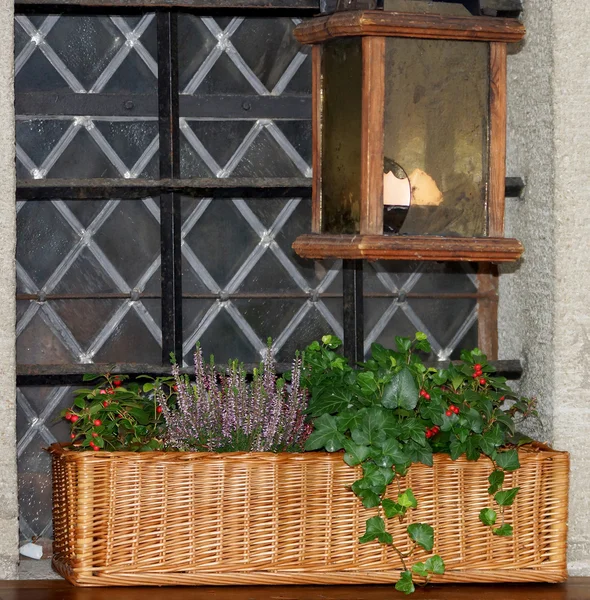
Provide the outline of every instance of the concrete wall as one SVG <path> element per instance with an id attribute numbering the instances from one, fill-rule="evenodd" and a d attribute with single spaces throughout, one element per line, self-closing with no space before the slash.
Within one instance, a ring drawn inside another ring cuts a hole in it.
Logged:
<path id="1" fill-rule="evenodd" d="M 522 174 L 528 179 L 524 202 L 510 202 L 507 218 L 508 233 L 522 240 L 526 249 L 525 259 L 517 269 L 507 269 L 501 281 L 500 340 L 502 357 L 522 356 L 526 364 L 525 376 L 521 383 L 521 393 L 540 396 L 543 426 L 534 430 L 538 436 L 551 442 L 555 448 L 570 451 L 572 463 L 570 493 L 569 543 L 569 574 L 590 576 L 590 479 L 587 474 L 590 466 L 586 429 L 590 416 L 590 199 L 590 44 L 587 37 L 590 24 L 590 3 L 586 0 L 527 0 L 525 4 L 525 17 L 528 33 L 523 50 L 510 58 L 508 173 L 513 175 Z"/>
<path id="2" fill-rule="evenodd" d="M 17 481 L 16 476 L 16 436 L 15 432 L 16 414 L 15 391 L 15 253 L 16 231 L 14 145 L 13 46 L 13 0 L 0 0 L 0 98 L 0 391 L 0 578 L 16 578 L 18 533 Z"/>

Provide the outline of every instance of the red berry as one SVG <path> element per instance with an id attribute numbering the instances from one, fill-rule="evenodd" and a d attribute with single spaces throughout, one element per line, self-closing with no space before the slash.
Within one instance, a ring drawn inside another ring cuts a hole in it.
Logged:
<path id="1" fill-rule="evenodd" d="M 99 451 L 100 449 L 99 447 L 95 445 L 93 448 L 94 451 Z"/>
<path id="2" fill-rule="evenodd" d="M 435 434 L 439 432 L 440 430 L 439 426 L 434 426 L 432 429 L 432 430 Z"/>
<path id="3" fill-rule="evenodd" d="M 454 409 L 455 414 L 459 414 L 460 410 L 459 407 L 455 406 Z"/>
<path id="4" fill-rule="evenodd" d="M 113 385 L 114 387 L 118 387 L 121 386 L 122 383 L 120 379 L 114 379 L 113 381 Z"/>
<path id="5" fill-rule="evenodd" d="M 445 413 L 446 416 L 448 417 L 452 416 L 453 412 L 451 410 L 447 410 Z"/>
<path id="6" fill-rule="evenodd" d="M 476 372 L 471 376 L 475 379 L 477 379 L 481 374 L 477 372 Z"/>
<path id="7" fill-rule="evenodd" d="M 96 444 L 92 441 L 90 441 L 89 444 L 90 447 L 95 447 Z"/>
<path id="8" fill-rule="evenodd" d="M 430 400 L 431 398 L 431 397 L 427 392 L 424 396 L 425 400 Z"/>
<path id="9" fill-rule="evenodd" d="M 94 438 L 98 437 L 98 433 L 94 432 L 92 433 L 92 437 L 96 437 Z"/>
<path id="10" fill-rule="evenodd" d="M 77 415 L 73 414 L 72 413 L 69 420 L 73 423 L 74 423 L 80 418 Z"/>
<path id="11" fill-rule="evenodd" d="M 64 416 L 65 419 L 69 421 L 71 421 L 72 415 L 71 413 L 66 413 Z"/>
<path id="12" fill-rule="evenodd" d="M 481 378 L 479 381 L 480 386 L 481 385 L 485 385 L 486 384 L 486 380 L 485 378 Z"/>
<path id="13" fill-rule="evenodd" d="M 161 414 L 163 412 L 163 408 L 160 406 L 159 406 L 156 408 L 156 412 L 159 414 Z"/>
<path id="14" fill-rule="evenodd" d="M 432 432 L 429 430 L 427 430 L 426 434 L 425 434 L 428 439 L 432 437 Z"/>
<path id="15" fill-rule="evenodd" d="M 172 389 L 176 392 L 178 391 L 178 387 L 179 386 L 175 385 L 171 387 L 173 388 Z"/>
<path id="16" fill-rule="evenodd" d="M 76 438 L 76 436 L 73 432 L 70 436 L 72 440 Z"/>
<path id="17" fill-rule="evenodd" d="M 111 395 L 115 393 L 115 390 L 112 388 L 108 388 L 107 393 Z"/>
<path id="18" fill-rule="evenodd" d="M 474 365 L 474 369 L 478 371 L 480 371 L 482 369 L 482 365 L 478 363 Z"/>
<path id="19" fill-rule="evenodd" d="M 102 389 L 100 391 L 101 396 L 102 395 L 103 395 L 107 393 L 106 390 Z"/>
<path id="20" fill-rule="evenodd" d="M 102 403 L 103 407 L 106 407 L 104 408 L 108 407 L 109 403 L 108 401 L 103 401 Z"/>
<path id="21" fill-rule="evenodd" d="M 97 427 L 101 425 L 102 423 L 100 419 L 96 419 L 93 421 L 93 425 Z"/>

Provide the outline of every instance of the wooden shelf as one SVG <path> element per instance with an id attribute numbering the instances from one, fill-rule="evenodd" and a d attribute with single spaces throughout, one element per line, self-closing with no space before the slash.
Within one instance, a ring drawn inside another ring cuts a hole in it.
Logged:
<path id="1" fill-rule="evenodd" d="M 492 238 L 488 237 L 470 238 L 427 236 L 381 235 L 347 235 L 307 234 L 297 238 L 292 246 L 296 253 L 303 258 L 318 259 L 333 258 L 379 260 L 457 261 L 498 263 L 503 262 L 514 262 L 520 258 L 524 250 L 523 246 L 518 240 L 510 238 Z"/>

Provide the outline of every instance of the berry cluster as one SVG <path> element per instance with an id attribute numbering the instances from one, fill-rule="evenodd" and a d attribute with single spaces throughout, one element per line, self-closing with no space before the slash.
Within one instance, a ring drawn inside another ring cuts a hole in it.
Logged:
<path id="1" fill-rule="evenodd" d="M 481 386 L 486 385 L 487 381 L 483 376 L 482 365 L 478 363 L 474 365 L 474 371 L 473 376 L 472 374 L 473 379 L 478 379 Z"/>
<path id="2" fill-rule="evenodd" d="M 452 416 L 454 414 L 458 415 L 460 411 L 460 409 L 456 406 L 452 404 L 451 404 L 446 411 L 445 414 L 448 417 Z"/>
<path id="3" fill-rule="evenodd" d="M 440 431 L 440 427 L 435 425 L 431 428 L 427 428 L 426 431 L 426 438 L 430 439 L 431 438 L 435 436 Z"/>
<path id="4" fill-rule="evenodd" d="M 425 391 L 427 390 L 421 389 L 419 393 L 419 395 L 425 399 L 425 400 L 429 401 L 431 398 L 430 394 L 429 394 Z"/>

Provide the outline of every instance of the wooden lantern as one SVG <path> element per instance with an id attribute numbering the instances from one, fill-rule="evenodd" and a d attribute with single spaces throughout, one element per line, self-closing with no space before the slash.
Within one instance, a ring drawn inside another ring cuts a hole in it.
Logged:
<path id="1" fill-rule="evenodd" d="M 504 238 L 506 115 L 506 67 L 507 43 L 522 40 L 525 27 L 515 19 L 463 15 L 382 11 L 343 11 L 309 20 L 297 26 L 294 34 L 301 43 L 313 45 L 313 153 L 312 234 L 300 236 L 292 246 L 304 258 L 333 258 L 504 262 L 517 260 L 524 250 L 518 240 Z"/>

